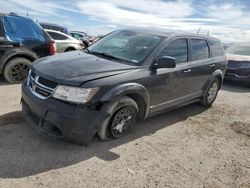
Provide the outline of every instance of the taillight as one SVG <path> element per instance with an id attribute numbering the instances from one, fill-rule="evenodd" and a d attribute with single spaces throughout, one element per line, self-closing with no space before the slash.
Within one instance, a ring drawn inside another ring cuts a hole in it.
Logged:
<path id="1" fill-rule="evenodd" d="M 52 55 L 56 54 L 56 46 L 55 42 L 51 42 L 50 45 L 50 54 Z"/>

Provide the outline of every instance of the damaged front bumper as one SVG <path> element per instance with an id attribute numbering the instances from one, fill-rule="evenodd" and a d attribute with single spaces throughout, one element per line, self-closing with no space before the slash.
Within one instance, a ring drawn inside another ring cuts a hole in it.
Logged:
<path id="1" fill-rule="evenodd" d="M 44 100 L 38 98 L 30 92 L 25 83 L 22 86 L 22 111 L 26 119 L 29 123 L 31 125 L 42 134 L 59 138 L 62 138 L 68 141 L 83 145 L 88 145 L 91 141 L 96 132 L 99 125 L 109 117 L 108 113 L 100 111 L 88 109 L 87 107 L 80 105 L 71 104 L 60 101 L 53 98 L 49 98 Z"/>

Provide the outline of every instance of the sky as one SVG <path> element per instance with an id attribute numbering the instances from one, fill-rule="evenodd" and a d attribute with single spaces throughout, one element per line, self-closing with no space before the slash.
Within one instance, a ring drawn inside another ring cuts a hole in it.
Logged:
<path id="1" fill-rule="evenodd" d="M 220 38 L 224 42 L 243 42 L 250 41 L 250 0 L 70 0 L 0 0 L 0 12 L 15 12 L 21 15 L 28 15 L 32 18 L 42 22 L 56 23 L 67 27 L 71 30 L 81 30 L 93 35 L 105 34 L 117 29 L 136 26 L 139 27 L 149 27 L 154 28 L 183 30 L 195 33 L 200 29 L 200 33 L 207 34 Z"/>

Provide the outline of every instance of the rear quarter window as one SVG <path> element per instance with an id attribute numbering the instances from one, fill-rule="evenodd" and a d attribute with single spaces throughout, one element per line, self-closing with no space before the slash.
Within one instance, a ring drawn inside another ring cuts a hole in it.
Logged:
<path id="1" fill-rule="evenodd" d="M 209 58 L 209 50 L 206 40 L 202 39 L 191 39 L 192 53 L 192 59 L 193 61 L 196 60 L 204 59 Z"/>
<path id="2" fill-rule="evenodd" d="M 212 40 L 208 40 L 208 43 L 210 47 L 212 57 L 223 56 L 225 53 L 223 48 L 220 42 L 218 41 Z"/>

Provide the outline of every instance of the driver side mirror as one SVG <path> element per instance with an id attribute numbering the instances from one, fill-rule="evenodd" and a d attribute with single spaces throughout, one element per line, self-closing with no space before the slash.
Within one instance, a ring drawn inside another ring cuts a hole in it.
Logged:
<path id="1" fill-rule="evenodd" d="M 168 56 L 162 56 L 158 58 L 154 61 L 154 62 L 152 66 L 153 66 L 154 69 L 167 68 L 174 68 L 176 67 L 176 63 L 175 58 Z"/>

